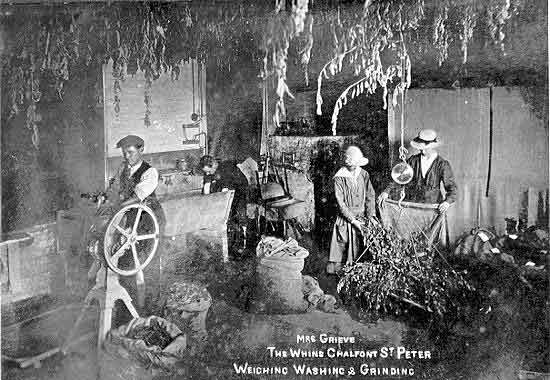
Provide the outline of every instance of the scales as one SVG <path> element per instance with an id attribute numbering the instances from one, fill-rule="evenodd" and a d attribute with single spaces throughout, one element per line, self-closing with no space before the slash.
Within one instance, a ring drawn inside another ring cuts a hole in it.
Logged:
<path id="1" fill-rule="evenodd" d="M 394 181 L 398 184 L 403 185 L 408 184 L 412 180 L 414 173 L 412 168 L 406 161 L 402 161 L 394 166 L 392 169 L 391 176 Z"/>
<path id="2" fill-rule="evenodd" d="M 183 136 L 182 145 L 199 145 L 203 155 L 208 155 L 207 146 L 207 135 L 205 131 L 200 131 L 201 123 L 204 117 L 202 103 L 203 103 L 202 96 L 202 76 L 199 68 L 198 73 L 197 82 L 199 101 L 198 111 L 195 102 L 195 65 L 194 60 L 191 61 L 192 77 L 192 106 L 191 123 L 186 123 L 182 124 Z M 199 132 L 189 137 L 186 130 L 194 130 L 199 130 Z M 204 134 L 204 145 L 201 138 Z"/>
<path id="3" fill-rule="evenodd" d="M 402 161 L 398 163 L 392 168 L 391 175 L 393 181 L 402 186 L 399 203 L 401 206 L 401 203 L 405 197 L 405 185 L 412 181 L 414 174 L 412 167 L 406 162 L 406 156 L 408 152 L 405 146 L 404 140 L 405 120 L 405 100 L 406 92 L 405 79 L 406 63 L 404 58 L 402 58 L 401 85 L 402 87 L 400 91 L 401 99 L 400 137 L 399 158 Z"/>

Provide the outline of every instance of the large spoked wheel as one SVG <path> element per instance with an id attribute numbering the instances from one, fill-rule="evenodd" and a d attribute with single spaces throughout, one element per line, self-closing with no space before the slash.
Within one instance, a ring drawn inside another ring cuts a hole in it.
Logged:
<path id="1" fill-rule="evenodd" d="M 132 276 L 143 270 L 152 260 L 157 250 L 159 242 L 159 223 L 153 211 L 147 206 L 143 204 L 135 204 L 126 206 L 121 209 L 112 217 L 107 226 L 104 237 L 104 256 L 108 267 L 116 273 L 123 276 Z M 125 255 L 130 250 L 134 264 L 134 268 L 121 268 L 119 264 L 119 259 Z"/>

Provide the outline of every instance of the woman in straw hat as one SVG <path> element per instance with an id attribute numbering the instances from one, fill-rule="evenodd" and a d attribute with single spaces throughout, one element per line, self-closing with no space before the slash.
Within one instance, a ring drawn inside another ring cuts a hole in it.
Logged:
<path id="1" fill-rule="evenodd" d="M 411 141 L 411 146 L 419 151 L 419 153 L 410 157 L 407 162 L 412 168 L 414 173 L 412 180 L 405 188 L 405 201 L 420 203 L 428 203 L 439 204 L 438 210 L 442 213 L 446 212 L 451 204 L 456 201 L 457 193 L 457 188 L 453 172 L 450 163 L 439 155 L 436 149 L 440 144 L 437 134 L 434 130 L 428 129 L 424 129 L 419 132 L 418 136 Z M 398 189 L 399 185 L 392 183 L 380 195 L 378 201 L 381 208 L 385 199 L 387 199 L 390 193 Z M 445 194 L 442 193 L 440 187 L 442 183 L 445 190 Z"/>
<path id="2" fill-rule="evenodd" d="M 375 216 L 375 193 L 368 173 L 360 167 L 368 164 L 368 159 L 364 157 L 360 149 L 355 146 L 349 146 L 345 153 L 345 166 L 340 169 L 334 177 L 335 194 L 339 212 L 333 228 L 332 240 L 330 247 L 329 262 L 327 266 L 327 273 L 336 273 L 341 267 L 343 262 L 352 263 L 359 252 L 362 222 L 359 220 L 366 216 L 370 218 Z"/>

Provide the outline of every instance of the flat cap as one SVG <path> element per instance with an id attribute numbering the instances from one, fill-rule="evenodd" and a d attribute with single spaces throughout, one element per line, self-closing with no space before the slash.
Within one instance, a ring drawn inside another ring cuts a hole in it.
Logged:
<path id="1" fill-rule="evenodd" d="M 117 148 L 123 148 L 129 146 L 134 146 L 138 148 L 143 147 L 144 145 L 144 141 L 141 137 L 134 135 L 128 135 L 117 142 L 116 147 Z"/>

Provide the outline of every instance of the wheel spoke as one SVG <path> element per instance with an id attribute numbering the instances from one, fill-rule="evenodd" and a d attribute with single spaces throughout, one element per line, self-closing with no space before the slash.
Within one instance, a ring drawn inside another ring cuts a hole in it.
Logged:
<path id="1" fill-rule="evenodd" d="M 144 235 L 138 235 L 136 238 L 137 241 L 153 239 L 156 239 L 158 236 L 158 234 L 148 234 Z"/>
<path id="2" fill-rule="evenodd" d="M 114 261 L 118 260 L 124 253 L 127 249 L 129 245 L 127 242 L 123 244 L 122 247 L 117 250 L 114 255 L 112 255 L 111 259 Z"/>
<path id="3" fill-rule="evenodd" d="M 132 232 L 135 234 L 137 232 L 137 228 L 141 217 L 142 211 L 143 211 L 142 208 L 138 208 L 137 214 L 135 220 Z"/>
<path id="4" fill-rule="evenodd" d="M 117 231 L 118 231 L 127 238 L 129 237 L 129 232 L 125 229 L 124 229 L 120 226 L 118 225 L 115 227 Z"/>
<path id="5" fill-rule="evenodd" d="M 139 259 L 137 251 L 135 244 L 132 244 L 131 246 L 133 257 L 135 264 L 135 269 L 139 269 L 140 265 Z"/>

